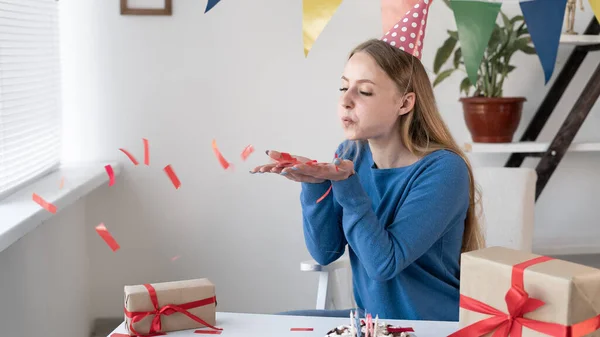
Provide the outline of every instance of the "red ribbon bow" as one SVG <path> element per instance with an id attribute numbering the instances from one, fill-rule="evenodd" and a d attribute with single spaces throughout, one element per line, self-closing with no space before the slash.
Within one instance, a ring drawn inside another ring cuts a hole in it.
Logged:
<path id="1" fill-rule="evenodd" d="M 524 318 L 523 315 L 536 310 L 545 304 L 543 301 L 529 297 L 524 288 L 523 274 L 525 269 L 530 266 L 552 260 L 550 257 L 541 256 L 513 266 L 511 282 L 512 284 L 505 297 L 508 310 L 507 314 L 484 303 L 463 295 L 460 296 L 460 307 L 465 309 L 484 314 L 493 315 L 491 317 L 472 324 L 448 336 L 449 337 L 467 337 L 482 336 L 495 330 L 492 337 L 522 337 L 522 326 L 547 335 L 557 337 L 581 337 L 600 329 L 600 315 L 596 316 L 572 326 L 567 326 Z"/>
<path id="2" fill-rule="evenodd" d="M 187 310 L 217 302 L 215 296 L 201 300 L 178 305 L 169 304 L 159 308 L 156 290 L 149 284 L 144 284 L 149 293 L 153 305 L 155 310 L 146 312 L 130 312 L 125 308 L 125 315 L 131 319 L 129 328 L 135 335 L 142 336 L 134 329 L 133 325 L 138 322 L 151 315 L 154 315 L 149 332 L 146 336 L 159 336 L 162 329 L 161 316 L 163 315 L 168 316 L 178 312 L 187 316 L 193 320 L 202 324 L 205 326 L 215 330 L 222 330 L 222 329 L 215 327 L 198 317 L 192 314 Z"/>

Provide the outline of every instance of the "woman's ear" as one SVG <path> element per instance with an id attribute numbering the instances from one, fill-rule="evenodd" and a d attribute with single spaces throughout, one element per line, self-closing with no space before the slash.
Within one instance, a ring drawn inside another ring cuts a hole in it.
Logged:
<path id="1" fill-rule="evenodd" d="M 413 92 L 409 92 L 411 93 L 408 93 L 402 97 L 398 114 L 400 116 L 405 114 L 413 110 L 415 104 L 416 98 L 416 94 Z"/>

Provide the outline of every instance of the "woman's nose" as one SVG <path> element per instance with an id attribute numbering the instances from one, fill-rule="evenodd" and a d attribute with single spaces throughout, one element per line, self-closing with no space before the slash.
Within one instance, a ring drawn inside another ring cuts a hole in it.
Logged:
<path id="1" fill-rule="evenodd" d="M 344 108 L 348 109 L 352 109 L 354 106 L 354 105 L 353 101 L 348 92 L 347 92 L 345 93 L 344 93 L 341 99 L 341 104 Z"/>

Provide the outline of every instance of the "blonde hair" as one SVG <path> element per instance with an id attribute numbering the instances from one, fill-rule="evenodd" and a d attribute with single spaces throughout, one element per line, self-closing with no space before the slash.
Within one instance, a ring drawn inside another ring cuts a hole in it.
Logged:
<path id="1" fill-rule="evenodd" d="M 399 127 L 403 144 L 410 152 L 419 158 L 438 150 L 449 150 L 460 156 L 465 162 L 468 168 L 470 180 L 469 206 L 466 217 L 461 252 L 467 252 L 485 247 L 485 242 L 478 219 L 478 212 L 476 208 L 480 203 L 480 193 L 474 181 L 472 166 L 464 153 L 458 146 L 438 111 L 431 83 L 426 71 L 421 62 L 412 55 L 380 40 L 372 39 L 357 46 L 350 54 L 349 58 L 359 52 L 364 52 L 370 55 L 397 85 L 400 92 L 405 94 L 413 91 L 416 95 L 414 107 L 412 112 L 400 116 Z M 359 156 L 360 140 L 356 144 L 356 151 L 355 156 Z"/>

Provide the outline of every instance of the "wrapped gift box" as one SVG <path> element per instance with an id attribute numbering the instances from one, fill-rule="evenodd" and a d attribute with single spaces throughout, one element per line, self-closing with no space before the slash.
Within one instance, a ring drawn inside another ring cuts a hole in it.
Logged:
<path id="1" fill-rule="evenodd" d="M 124 286 L 125 300 L 125 322 L 129 335 L 147 335 L 166 332 L 207 327 L 217 330 L 216 326 L 216 304 L 215 287 L 213 283 L 207 279 L 188 280 L 128 286 Z"/>
<path id="2" fill-rule="evenodd" d="M 527 337 L 560 336 L 570 337 L 587 336 L 600 337 L 600 269 L 560 260 L 501 247 L 491 247 L 462 254 L 461 265 L 459 331 L 451 337 L 502 336 L 517 336 Z"/>

